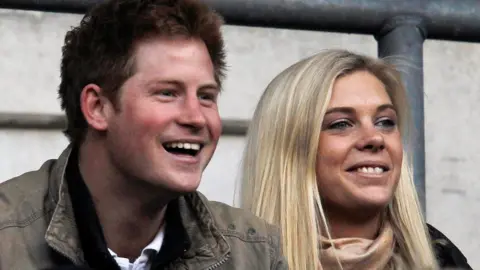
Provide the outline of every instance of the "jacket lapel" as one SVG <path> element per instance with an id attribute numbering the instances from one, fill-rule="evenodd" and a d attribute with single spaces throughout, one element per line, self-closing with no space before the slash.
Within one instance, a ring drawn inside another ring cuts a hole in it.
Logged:
<path id="1" fill-rule="evenodd" d="M 48 199 L 52 200 L 56 205 L 55 209 L 45 234 L 45 240 L 49 246 L 70 260 L 76 265 L 80 265 L 84 263 L 84 257 L 76 227 L 72 204 L 68 191 L 68 188 L 64 179 L 66 166 L 71 152 L 71 146 L 69 146 L 60 156 L 52 169 L 49 181 L 49 186 Z"/>
<path id="2" fill-rule="evenodd" d="M 194 192 L 181 197 L 179 200 L 179 206 L 182 222 L 186 230 L 188 236 L 191 240 L 191 247 L 190 252 L 196 254 L 195 259 L 195 266 L 200 268 L 212 265 L 226 258 L 230 252 L 230 247 L 225 238 L 216 226 L 215 222 L 205 199 L 201 197 L 200 193 Z"/>

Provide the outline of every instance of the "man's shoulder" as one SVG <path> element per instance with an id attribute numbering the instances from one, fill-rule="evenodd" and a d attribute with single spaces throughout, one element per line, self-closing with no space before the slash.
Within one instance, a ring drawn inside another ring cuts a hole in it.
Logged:
<path id="1" fill-rule="evenodd" d="M 268 240 L 272 241 L 272 238 L 278 238 L 280 234 L 278 227 L 270 224 L 264 220 L 256 216 L 249 211 L 220 202 L 214 201 L 208 201 L 208 206 L 215 220 L 217 228 L 225 234 L 235 234 L 236 237 L 240 237 L 246 239 L 258 239 L 256 240 L 271 238 Z"/>
<path id="2" fill-rule="evenodd" d="M 288 265 L 285 259 L 282 255 L 282 250 L 280 230 L 277 226 L 272 225 L 248 211 L 243 209 L 231 206 L 221 202 L 211 201 L 206 201 L 210 212 L 214 219 L 216 228 L 220 231 L 230 245 L 230 247 L 238 260 L 233 260 L 231 265 L 242 265 L 246 262 L 250 262 L 255 261 L 258 267 L 264 269 L 288 269 Z M 249 248 L 246 242 L 255 246 L 255 248 Z M 264 246 L 264 248 L 259 248 L 259 244 Z"/>
<path id="3" fill-rule="evenodd" d="M 52 165 L 54 164 L 54 160 L 48 160 L 42 165 L 40 169 L 34 171 L 30 171 L 0 183 L 0 231 L 6 228 L 22 226 L 27 226 L 29 222 L 32 222 L 39 217 L 46 211 L 45 206 L 46 194 L 48 191 L 48 180 Z"/>

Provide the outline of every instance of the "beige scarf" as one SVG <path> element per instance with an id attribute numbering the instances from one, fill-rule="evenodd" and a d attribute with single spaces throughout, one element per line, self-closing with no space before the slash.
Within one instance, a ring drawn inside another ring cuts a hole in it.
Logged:
<path id="1" fill-rule="evenodd" d="M 327 270 L 340 269 L 337 260 L 337 256 L 344 270 L 385 270 L 388 264 L 393 255 L 395 243 L 393 230 L 389 222 L 385 222 L 381 231 L 377 238 L 373 240 L 358 238 L 342 238 L 329 240 L 328 238 L 322 237 L 320 253 L 321 263 L 319 270 Z"/>

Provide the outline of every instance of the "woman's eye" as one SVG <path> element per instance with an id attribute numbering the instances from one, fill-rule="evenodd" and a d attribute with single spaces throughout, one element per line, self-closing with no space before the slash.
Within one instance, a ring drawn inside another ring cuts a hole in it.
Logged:
<path id="1" fill-rule="evenodd" d="M 348 128 L 352 126 L 348 121 L 337 121 L 339 122 L 332 123 L 329 127 L 329 129 L 335 129 L 342 130 Z"/>
<path id="2" fill-rule="evenodd" d="M 377 121 L 376 125 L 381 127 L 384 128 L 391 128 L 396 126 L 396 122 L 394 120 L 390 119 L 382 119 L 378 121 Z"/>

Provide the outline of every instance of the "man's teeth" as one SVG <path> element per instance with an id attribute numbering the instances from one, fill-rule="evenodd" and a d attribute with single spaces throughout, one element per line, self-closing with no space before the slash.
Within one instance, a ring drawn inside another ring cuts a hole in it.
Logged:
<path id="1" fill-rule="evenodd" d="M 383 173 L 384 171 L 384 169 L 380 167 L 361 167 L 357 169 L 357 172 L 366 173 L 377 173 L 375 174 Z"/>
<path id="2" fill-rule="evenodd" d="M 171 148 L 181 148 L 185 149 L 200 150 L 200 144 L 196 143 L 170 143 L 166 145 L 166 147 Z"/>

